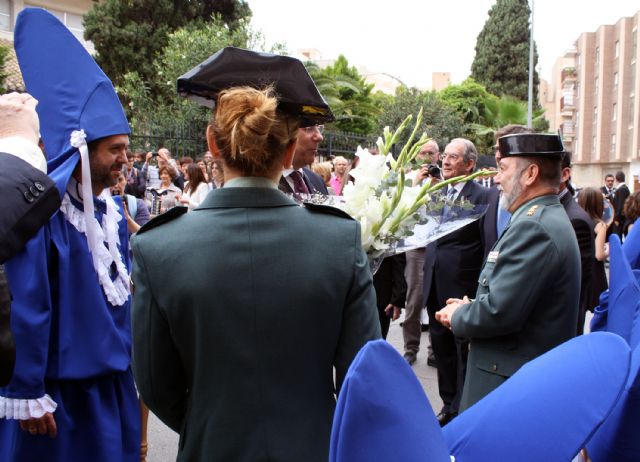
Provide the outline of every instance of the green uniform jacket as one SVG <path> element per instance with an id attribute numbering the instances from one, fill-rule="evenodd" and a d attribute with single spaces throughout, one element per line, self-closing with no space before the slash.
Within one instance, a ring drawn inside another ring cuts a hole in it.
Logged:
<path id="1" fill-rule="evenodd" d="M 489 254 L 479 277 L 479 285 L 474 302 L 459 308 L 452 317 L 451 324 L 454 335 L 470 338 L 470 349 L 461 406 L 464 410 L 485 396 L 512 375 L 524 364 L 574 336 L 577 319 L 580 290 L 580 255 L 575 234 L 565 211 L 556 195 L 545 195 L 534 199 L 521 206 L 513 215 L 510 223 Z"/>
<path id="2" fill-rule="evenodd" d="M 276 189 L 254 187 L 226 188 L 211 191 L 200 207 L 180 217 L 142 233 L 133 239 L 134 266 L 133 333 L 134 372 L 140 393 L 146 404 L 162 421 L 180 433 L 178 461 L 327 461 L 336 393 L 354 356 L 367 341 L 381 337 L 375 295 L 367 259 L 361 247 L 360 228 L 355 220 L 328 212 L 327 208 L 312 210 L 299 206 Z"/>

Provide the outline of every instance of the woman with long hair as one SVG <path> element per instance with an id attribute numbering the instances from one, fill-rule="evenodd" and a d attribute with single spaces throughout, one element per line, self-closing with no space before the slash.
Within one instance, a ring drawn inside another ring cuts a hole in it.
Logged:
<path id="1" fill-rule="evenodd" d="M 132 277 L 136 288 L 133 311 L 134 365 L 139 392 L 150 409 L 181 436 L 178 459 L 194 461 L 251 460 L 284 460 L 327 461 L 334 403 L 348 367 L 359 349 L 369 340 L 381 337 L 376 300 L 367 259 L 361 247 L 359 223 L 322 206 L 302 207 L 278 190 L 279 179 L 293 159 L 301 114 L 280 105 L 273 88 L 236 87 L 219 91 L 214 118 L 206 131 L 210 152 L 224 164 L 225 188 L 213 189 L 197 209 L 137 235 L 132 244 L 136 263 Z M 167 271 L 166 262 L 189 261 L 178 271 Z"/>
<path id="2" fill-rule="evenodd" d="M 603 221 L 604 203 L 604 197 L 601 191 L 594 188 L 589 187 L 581 190 L 578 197 L 578 203 L 587 213 L 594 223 L 595 245 L 595 258 L 593 262 L 592 273 L 592 292 L 590 306 L 592 312 L 595 307 L 599 305 L 599 298 L 601 293 L 608 288 L 608 284 L 604 266 L 604 262 L 608 257 L 609 253 L 607 240 L 607 224 Z"/>
<path id="3" fill-rule="evenodd" d="M 215 159 L 211 165 L 211 185 L 213 189 L 218 189 L 223 187 L 225 182 L 224 171 L 224 166 L 223 162 L 219 159 Z"/>
<path id="4" fill-rule="evenodd" d="M 196 163 L 191 163 L 187 165 L 185 172 L 185 179 L 187 181 L 182 195 L 178 196 L 177 199 L 181 204 L 187 205 L 190 210 L 196 208 L 205 198 L 210 190 L 201 168 Z"/>

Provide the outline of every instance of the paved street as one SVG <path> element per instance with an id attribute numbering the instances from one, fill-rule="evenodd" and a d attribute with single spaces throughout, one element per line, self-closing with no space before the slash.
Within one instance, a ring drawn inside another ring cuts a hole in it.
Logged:
<path id="1" fill-rule="evenodd" d="M 163 424 L 151 413 L 149 419 L 148 441 L 149 446 L 147 462 L 170 462 L 175 461 L 178 443 L 178 435 Z M 443 406 L 437 394 L 437 389 L 436 372 L 434 368 L 427 366 L 426 346 L 428 343 L 428 334 L 423 332 L 421 343 L 421 349 L 419 353 L 418 358 L 413 368 L 425 391 L 436 413 Z M 402 331 L 398 320 L 391 325 L 388 337 L 388 341 L 400 352 L 403 350 Z"/>

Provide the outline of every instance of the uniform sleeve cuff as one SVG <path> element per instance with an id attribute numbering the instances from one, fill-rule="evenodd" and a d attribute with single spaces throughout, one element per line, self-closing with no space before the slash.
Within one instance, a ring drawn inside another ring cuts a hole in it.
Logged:
<path id="1" fill-rule="evenodd" d="M 39 418 L 48 412 L 52 413 L 57 409 L 57 404 L 47 393 L 43 397 L 35 399 L 22 399 L 8 398 L 0 396 L 0 418 L 22 420 L 26 420 L 32 418 Z"/>

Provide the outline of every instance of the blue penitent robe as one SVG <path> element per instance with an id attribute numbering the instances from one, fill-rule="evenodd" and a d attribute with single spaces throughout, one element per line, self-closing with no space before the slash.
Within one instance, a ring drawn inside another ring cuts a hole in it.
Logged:
<path id="1" fill-rule="evenodd" d="M 32 435 L 20 429 L 18 419 L 0 419 L 0 461 L 138 461 L 140 446 L 140 421 L 138 401 L 130 368 L 131 354 L 130 297 L 121 307 L 109 303 L 98 280 L 87 245 L 87 238 L 70 223 L 62 212 L 58 211 L 49 222 L 27 245 L 24 251 L 5 265 L 13 297 L 11 324 L 15 336 L 17 355 L 14 375 L 9 385 L 0 389 L 0 397 L 37 400 L 47 394 L 58 404 L 54 414 L 59 434 L 53 439 L 46 435 Z M 118 222 L 120 253 L 129 269 L 126 219 Z M 96 217 L 101 224 L 106 211 L 105 203 L 94 199 Z M 82 210 L 81 203 L 71 197 L 71 202 L 78 210 Z M 114 198 L 121 212 L 123 206 L 118 198 Z"/>

